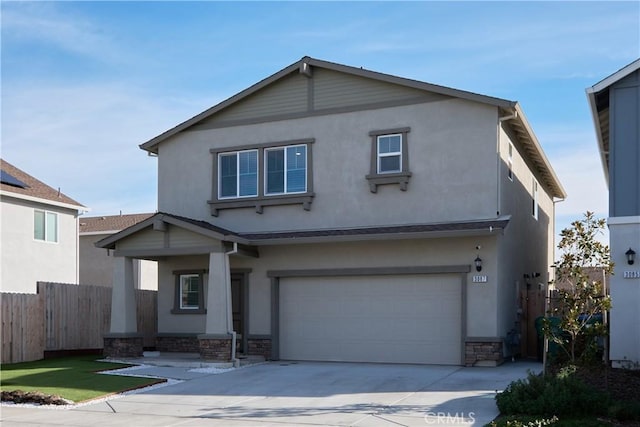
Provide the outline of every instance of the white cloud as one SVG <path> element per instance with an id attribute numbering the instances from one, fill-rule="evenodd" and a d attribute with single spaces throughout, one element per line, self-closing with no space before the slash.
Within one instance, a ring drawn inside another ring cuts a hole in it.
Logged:
<path id="1" fill-rule="evenodd" d="M 53 187 L 60 187 L 64 193 L 92 209 L 92 214 L 112 214 L 122 210 L 128 213 L 139 211 L 153 211 L 156 207 L 156 160 L 148 156 L 137 146 L 209 106 L 197 99 L 187 100 L 171 99 L 143 92 L 123 84 L 95 84 L 90 85 L 46 86 L 4 89 L 3 100 L 2 157 Z"/>
<path id="2" fill-rule="evenodd" d="M 596 213 L 602 217 L 606 217 L 608 210 L 608 191 L 605 180 L 600 157 L 595 140 L 595 135 L 591 127 L 566 125 L 566 127 L 553 129 L 544 129 L 538 132 L 539 138 L 545 141 L 545 145 L 554 149 L 547 149 L 547 155 L 568 195 L 566 200 L 557 204 L 556 214 L 560 216 L 571 216 L 575 219 L 579 218 L 588 210 Z"/>

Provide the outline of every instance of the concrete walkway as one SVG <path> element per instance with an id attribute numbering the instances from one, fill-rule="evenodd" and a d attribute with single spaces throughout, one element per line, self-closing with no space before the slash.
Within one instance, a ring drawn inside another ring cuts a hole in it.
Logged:
<path id="1" fill-rule="evenodd" d="M 541 364 L 526 362 L 507 363 L 497 368 L 472 368 L 432 366 L 341 363 L 271 362 L 214 375 L 189 371 L 185 368 L 165 367 L 151 367 L 139 370 L 140 374 L 182 379 L 180 383 L 104 402 L 100 402 L 65 410 L 3 406 L 0 421 L 3 426 L 99 426 L 290 426 L 294 425 L 333 426 L 423 426 L 428 425 L 483 426 L 498 415 L 494 398 L 496 390 L 502 390 L 513 380 L 526 377 L 527 370 L 540 371 Z"/>

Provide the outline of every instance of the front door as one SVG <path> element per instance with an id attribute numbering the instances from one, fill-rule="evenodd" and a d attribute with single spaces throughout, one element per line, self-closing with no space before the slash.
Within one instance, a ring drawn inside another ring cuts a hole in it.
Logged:
<path id="1" fill-rule="evenodd" d="M 245 349 L 243 344 L 244 340 L 244 285 L 245 274 L 237 274 L 231 273 L 231 280 L 232 302 L 232 310 L 233 328 L 237 335 L 237 352 L 243 353 Z"/>

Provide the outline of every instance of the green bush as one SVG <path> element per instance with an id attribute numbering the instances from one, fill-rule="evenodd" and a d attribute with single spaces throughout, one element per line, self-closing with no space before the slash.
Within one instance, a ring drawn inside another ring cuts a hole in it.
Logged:
<path id="1" fill-rule="evenodd" d="M 492 421 L 489 425 L 489 427 L 541 427 L 551 425 L 557 423 L 558 420 L 555 416 L 549 419 L 544 419 L 524 420 L 518 419 L 511 420 L 509 419 L 499 421 L 501 422 Z"/>
<path id="2" fill-rule="evenodd" d="M 612 403 L 609 407 L 608 412 L 608 416 L 619 421 L 636 421 L 640 420 L 640 402 L 634 402 L 626 401 L 624 402 L 618 402 Z"/>
<path id="3" fill-rule="evenodd" d="M 547 416 L 581 416 L 606 414 L 608 406 L 609 399 L 607 394 L 591 389 L 573 375 L 572 370 L 564 370 L 555 376 L 549 375 L 545 376 L 529 373 L 527 379 L 512 382 L 504 391 L 496 396 L 497 405 L 502 415 L 512 415 L 523 414 Z"/>

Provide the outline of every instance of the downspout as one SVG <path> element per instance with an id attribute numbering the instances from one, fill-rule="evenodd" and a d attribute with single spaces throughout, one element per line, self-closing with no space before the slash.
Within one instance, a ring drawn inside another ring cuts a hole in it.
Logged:
<path id="1" fill-rule="evenodd" d="M 230 260 L 230 255 L 236 254 L 238 251 L 238 246 L 237 242 L 233 242 L 233 249 L 225 253 L 226 275 L 226 287 L 225 287 L 227 294 L 226 302 L 227 308 L 227 333 L 232 334 L 231 353 L 231 361 L 234 367 L 239 367 L 239 361 L 236 357 L 236 351 L 237 335 L 233 328 L 232 296 L 231 289 Z"/>

